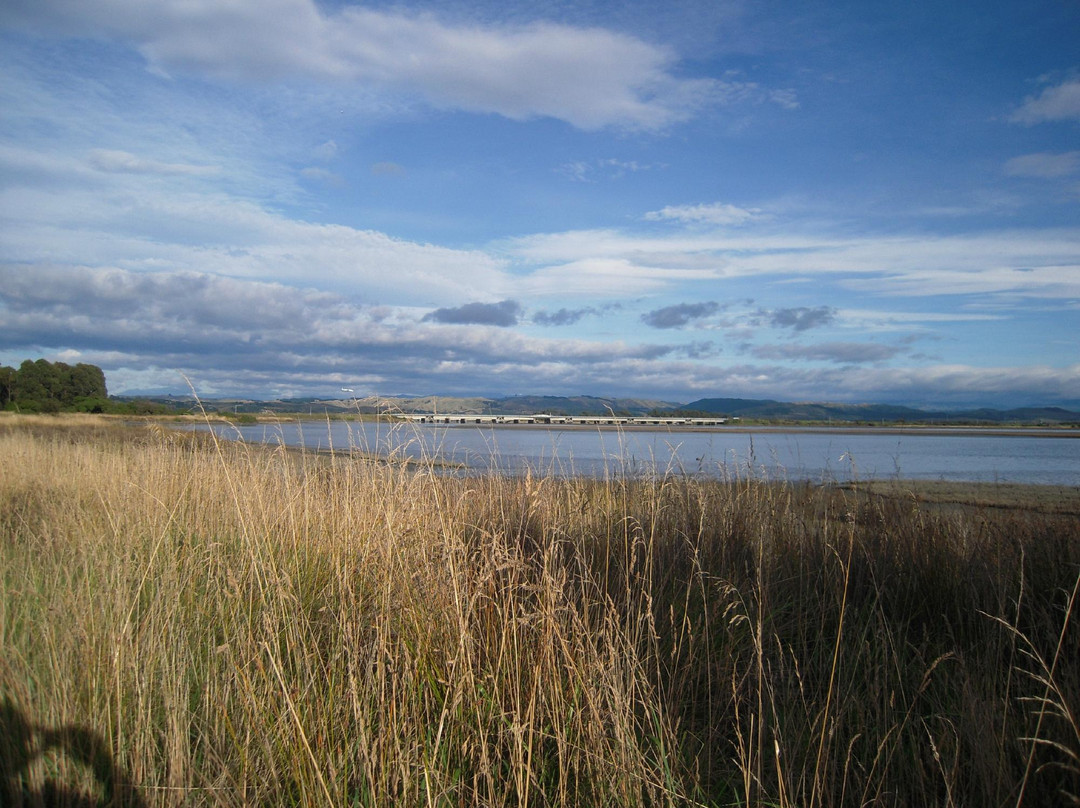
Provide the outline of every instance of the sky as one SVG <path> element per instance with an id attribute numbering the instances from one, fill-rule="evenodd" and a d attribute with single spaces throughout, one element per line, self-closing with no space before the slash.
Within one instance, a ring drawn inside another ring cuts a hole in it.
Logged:
<path id="1" fill-rule="evenodd" d="M 358 395 L 588 395 L 637 397 L 684 403 L 707 397 L 1005 407 L 1039 404 L 1080 408 L 1080 4 L 1077 0 L 881 2 L 877 0 L 594 0 L 349 2 L 305 0 L 6 0 L 0 6 L 0 365 L 35 358 L 100 365 L 114 394 L 172 393 L 263 398 Z"/>

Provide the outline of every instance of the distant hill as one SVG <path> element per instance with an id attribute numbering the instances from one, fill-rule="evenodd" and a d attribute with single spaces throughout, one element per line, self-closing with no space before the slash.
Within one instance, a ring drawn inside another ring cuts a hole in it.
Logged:
<path id="1" fill-rule="evenodd" d="M 554 414 L 575 415 L 604 415 L 610 413 L 636 415 L 643 415 L 657 409 L 668 409 L 679 405 L 670 402 L 648 399 L 583 396 L 569 397 L 543 396 L 517 396 L 495 400 L 500 408 L 509 414 L 542 412 Z"/>
<path id="2" fill-rule="evenodd" d="M 673 402 L 649 399 L 596 397 L 590 396 L 563 397 L 559 396 L 523 395 L 497 398 L 475 398 L 465 399 L 448 397 L 396 398 L 380 398 L 381 406 L 406 412 L 457 412 L 465 414 L 525 414 L 546 413 L 562 415 L 602 415 L 612 413 L 619 414 L 642 415 L 658 409 L 669 409 L 679 406 Z M 371 399 L 362 399 L 361 403 L 367 404 Z"/>
<path id="3" fill-rule="evenodd" d="M 863 423 L 886 422 L 976 424 L 1029 423 L 1080 423 L 1080 413 L 1056 407 L 1024 408 L 1001 410 L 986 408 L 963 410 L 925 410 L 895 405 L 876 404 L 794 403 L 766 400 L 723 398 L 699 399 L 673 409 L 679 412 L 697 412 L 749 419 L 830 422 L 859 422 Z"/>
<path id="4" fill-rule="evenodd" d="M 627 415 L 644 415 L 652 411 L 669 410 L 679 406 L 677 402 L 649 399 L 578 396 L 571 397 L 522 395 L 505 397 L 401 396 L 369 396 L 353 398 L 294 398 L 263 401 L 244 398 L 201 399 L 201 404 L 208 412 L 261 413 L 328 413 L 332 414 L 389 412 L 418 413 L 504 414 L 508 415 L 546 413 L 564 415 L 603 415 L 611 413 Z M 198 409 L 196 400 L 189 396 L 140 396 L 139 400 L 153 401 L 179 410 Z M 125 400 L 130 397 L 116 396 L 116 400 Z"/>
<path id="5" fill-rule="evenodd" d="M 237 398 L 205 399 L 201 403 L 207 411 L 242 413 L 291 413 L 334 414 L 390 412 L 414 413 L 421 412 L 510 415 L 544 413 L 559 415 L 605 415 L 687 414 L 720 415 L 740 419 L 785 422 L 850 423 L 1031 424 L 1080 424 L 1080 412 L 1054 407 L 1032 407 L 1003 410 L 984 408 L 961 410 L 927 410 L 897 405 L 802 402 L 732 398 L 704 398 L 684 404 L 652 399 L 575 396 L 520 395 L 507 397 L 393 396 L 324 399 L 320 398 L 296 398 L 267 401 Z M 139 397 L 139 401 L 147 401 L 182 410 L 197 406 L 193 397 Z M 118 396 L 114 400 L 126 400 L 130 397 Z"/>

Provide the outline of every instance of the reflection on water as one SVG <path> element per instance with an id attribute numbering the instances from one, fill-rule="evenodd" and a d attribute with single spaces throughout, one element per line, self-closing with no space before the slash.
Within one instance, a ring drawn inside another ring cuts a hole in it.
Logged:
<path id="1" fill-rule="evenodd" d="M 721 478 L 764 477 L 770 479 L 825 481 L 883 478 L 1080 485 L 1080 439 L 1026 430 L 973 431 L 965 433 L 928 430 L 852 431 L 805 428 L 745 430 L 718 429 L 697 431 L 654 429 L 603 430 L 592 428 L 560 428 L 410 425 L 364 422 L 324 421 L 244 425 L 214 425 L 218 435 L 249 442 L 282 444 L 316 450 L 348 450 L 462 465 L 472 470 L 520 473 L 526 469 L 549 474 L 599 476 L 623 473 L 693 474 Z"/>

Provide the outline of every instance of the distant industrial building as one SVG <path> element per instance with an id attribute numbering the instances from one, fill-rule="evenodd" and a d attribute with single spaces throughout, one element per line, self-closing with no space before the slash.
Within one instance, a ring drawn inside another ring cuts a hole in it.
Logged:
<path id="1" fill-rule="evenodd" d="M 399 416 L 416 423 L 436 424 L 515 425 L 596 425 L 619 426 L 719 426 L 736 419 L 721 417 L 677 417 L 621 416 L 606 415 L 602 416 L 582 415 L 576 416 L 554 415 L 541 413 L 528 415 L 458 414 L 434 414 L 412 413 Z"/>

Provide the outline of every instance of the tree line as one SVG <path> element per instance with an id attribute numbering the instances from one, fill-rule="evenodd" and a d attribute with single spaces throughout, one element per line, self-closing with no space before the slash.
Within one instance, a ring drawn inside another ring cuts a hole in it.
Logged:
<path id="1" fill-rule="evenodd" d="M 0 365 L 0 409 L 29 413 L 83 412 L 133 415 L 166 414 L 174 411 L 165 405 L 145 400 L 118 400 L 109 398 L 104 372 L 96 365 L 81 363 L 72 366 L 62 362 L 50 362 L 44 359 L 32 360 L 27 359 L 16 368 Z"/>
<path id="2" fill-rule="evenodd" d="M 28 360 L 22 362 L 18 368 L 0 366 L 0 407 L 25 412 L 42 412 L 46 413 L 65 411 L 104 412 L 109 410 L 110 406 L 104 373 L 100 367 L 84 363 L 71 365 L 61 362 L 50 362 L 44 359 Z"/>

